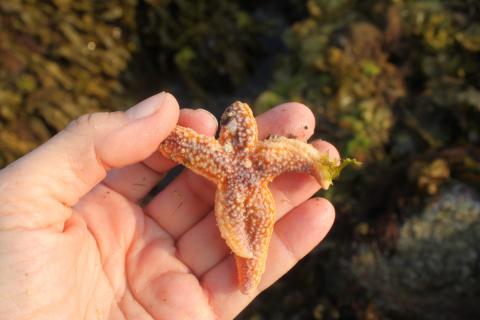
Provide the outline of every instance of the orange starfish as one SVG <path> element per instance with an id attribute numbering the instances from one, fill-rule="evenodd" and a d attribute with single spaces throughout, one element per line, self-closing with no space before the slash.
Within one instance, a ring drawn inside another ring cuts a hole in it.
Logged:
<path id="1" fill-rule="evenodd" d="M 305 172 L 314 176 L 323 188 L 327 189 L 346 162 L 341 165 L 329 162 L 327 156 L 308 144 L 300 141 L 279 136 L 274 136 L 259 142 L 257 124 L 250 108 L 246 103 L 235 102 L 225 110 L 221 118 L 219 139 L 199 134 L 188 128 L 178 126 L 159 147 L 160 152 L 169 159 L 178 162 L 215 183 L 217 187 L 215 202 L 216 219 L 221 235 L 236 256 L 237 273 L 241 292 L 247 295 L 257 288 L 264 270 L 269 245 L 275 221 L 275 204 L 268 185 L 274 178 L 284 172 L 290 171 Z"/>

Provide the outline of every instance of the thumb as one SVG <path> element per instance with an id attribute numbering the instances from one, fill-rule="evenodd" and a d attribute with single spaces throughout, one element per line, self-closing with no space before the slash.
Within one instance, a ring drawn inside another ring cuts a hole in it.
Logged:
<path id="1" fill-rule="evenodd" d="M 50 226 L 62 227 L 65 220 L 69 218 L 72 212 L 71 207 L 105 177 L 108 170 L 141 161 L 157 150 L 158 146 L 174 128 L 177 123 L 179 112 L 178 104 L 174 97 L 167 93 L 160 93 L 141 102 L 125 112 L 96 113 L 83 116 L 69 124 L 67 128 L 39 147 L 10 165 L 0 172 L 0 229 L 27 228 L 40 228 Z"/>

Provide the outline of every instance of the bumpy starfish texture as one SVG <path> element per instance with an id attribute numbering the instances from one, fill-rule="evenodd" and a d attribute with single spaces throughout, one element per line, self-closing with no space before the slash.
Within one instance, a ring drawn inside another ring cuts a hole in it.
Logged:
<path id="1" fill-rule="evenodd" d="M 169 159 L 180 163 L 216 184 L 215 210 L 216 220 L 222 237 L 235 255 L 240 289 L 243 294 L 252 293 L 258 286 L 265 267 L 268 249 L 275 221 L 275 203 L 267 185 L 276 177 L 286 171 L 305 172 L 315 177 L 323 189 L 328 188 L 346 162 L 341 165 L 329 161 L 327 156 L 308 144 L 300 141 L 279 136 L 274 136 L 259 142 L 256 121 L 249 106 L 244 103 L 236 102 L 227 108 L 221 118 L 219 139 L 202 135 L 188 128 L 177 126 L 165 141 L 159 147 L 160 152 Z"/>

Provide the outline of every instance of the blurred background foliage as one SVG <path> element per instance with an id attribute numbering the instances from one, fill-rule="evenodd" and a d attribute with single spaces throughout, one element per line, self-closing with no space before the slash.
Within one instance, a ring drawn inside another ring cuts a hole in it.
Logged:
<path id="1" fill-rule="evenodd" d="M 317 116 L 316 137 L 335 143 L 344 156 L 355 157 L 364 163 L 363 167 L 348 169 L 330 191 L 321 194 L 334 201 L 337 209 L 337 222 L 328 238 L 290 273 L 265 293 L 240 315 L 242 319 L 479 319 L 480 307 L 476 301 L 480 293 L 480 199 L 480 2 L 476 0 L 365 0 L 295 0 L 263 1 L 258 4 L 235 0 L 113 0 L 109 1 L 73 0 L 10 0 L 0 2 L 0 167 L 4 166 L 56 133 L 75 117 L 88 112 L 124 109 L 145 96 L 165 89 L 176 94 L 182 105 L 205 107 L 217 115 L 231 102 L 237 99 L 251 102 L 257 114 L 285 101 L 293 100 L 306 103 Z"/>

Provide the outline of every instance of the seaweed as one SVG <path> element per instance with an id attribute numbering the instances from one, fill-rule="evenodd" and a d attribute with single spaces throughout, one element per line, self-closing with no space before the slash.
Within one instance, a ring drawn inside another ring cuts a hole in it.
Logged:
<path id="1" fill-rule="evenodd" d="M 0 166 L 12 161 L 65 127 L 68 122 L 82 114 L 102 110 L 112 110 L 112 96 L 121 94 L 124 88 L 121 78 L 136 45 L 134 39 L 130 35 L 135 28 L 134 18 L 131 13 L 136 1 L 123 1 L 119 0 L 104 2 L 80 1 L 51 1 L 13 0 L 0 2 L 0 132 L 5 132 L 0 139 Z"/>
<path id="2" fill-rule="evenodd" d="M 478 275 L 471 273 L 464 279 L 449 278 L 463 262 L 467 269 L 476 261 L 471 253 L 478 221 L 463 221 L 466 233 L 453 233 L 445 243 L 411 234 L 405 230 L 430 230 L 434 226 L 449 227 L 433 218 L 440 217 L 455 226 L 466 204 L 476 208 L 480 189 L 480 3 L 476 0 L 393 0 L 365 1 L 293 0 L 267 1 L 257 4 L 238 1 L 136 0 L 93 1 L 89 0 L 11 0 L 0 2 L 0 167 L 4 166 L 55 134 L 74 118 L 87 112 L 120 110 L 154 91 L 166 88 L 177 94 L 182 105 L 207 105 L 212 112 L 219 113 L 215 106 L 239 99 L 253 102 L 257 115 L 284 101 L 300 101 L 310 107 L 316 118 L 315 138 L 325 139 L 337 145 L 343 157 L 359 159 L 363 164 L 346 170 L 331 189 L 320 194 L 334 201 L 338 218 L 330 236 L 292 272 L 252 304 L 238 319 L 368 319 L 441 316 L 448 320 L 463 308 L 476 316 L 479 308 L 460 298 L 478 290 Z M 442 278 L 458 282 L 453 296 L 458 305 L 432 310 L 430 302 L 442 302 L 450 292 L 416 284 L 436 281 Z M 411 311 L 407 291 L 419 299 L 429 296 L 434 300 L 421 302 L 418 310 Z M 440 258 L 455 265 L 436 266 Z M 432 270 L 423 277 L 421 270 Z"/>

